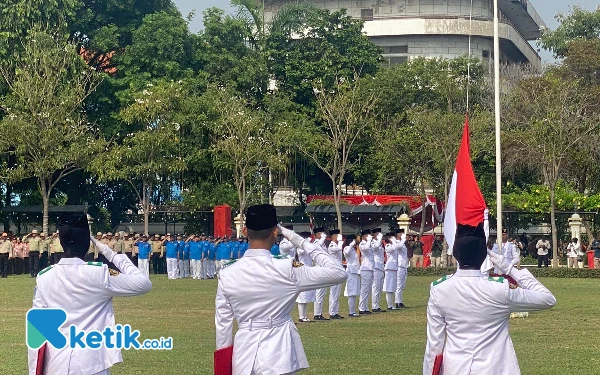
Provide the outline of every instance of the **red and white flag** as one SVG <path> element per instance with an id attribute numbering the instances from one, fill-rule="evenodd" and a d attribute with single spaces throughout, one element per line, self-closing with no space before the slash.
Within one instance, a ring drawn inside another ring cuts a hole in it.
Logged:
<path id="1" fill-rule="evenodd" d="M 458 225 L 464 225 L 476 227 L 487 219 L 484 215 L 487 207 L 482 194 L 476 181 L 471 161 L 470 149 L 469 118 L 467 114 L 465 121 L 461 144 L 459 150 L 455 169 L 449 193 L 444 221 L 444 235 L 448 245 L 448 255 L 453 255 L 453 247 Z"/>

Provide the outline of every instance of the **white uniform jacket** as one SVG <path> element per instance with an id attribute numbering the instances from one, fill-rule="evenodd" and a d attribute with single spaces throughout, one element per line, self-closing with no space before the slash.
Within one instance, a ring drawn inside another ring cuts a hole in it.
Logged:
<path id="1" fill-rule="evenodd" d="M 402 239 L 396 242 L 397 247 L 398 251 L 398 266 L 402 268 L 408 268 L 409 264 L 408 251 L 406 245 L 406 239 L 405 235 L 403 235 Z"/>
<path id="2" fill-rule="evenodd" d="M 345 247 L 343 251 L 346 260 L 347 272 L 353 274 L 359 274 L 360 267 L 358 254 L 356 250 L 354 240 L 350 245 Z"/>
<path id="3" fill-rule="evenodd" d="M 499 252 L 497 244 L 494 244 L 492 250 L 493 252 L 504 256 L 506 260 L 508 260 L 511 264 L 516 265 L 520 262 L 520 250 L 516 245 L 511 242 L 506 242 L 502 244 L 502 252 Z"/>
<path id="4" fill-rule="evenodd" d="M 374 257 L 374 269 L 380 270 L 383 271 L 384 269 L 384 265 L 385 259 L 384 252 L 385 254 L 384 248 L 382 244 L 382 240 L 380 239 L 374 239 L 372 245 Z"/>
<path id="5" fill-rule="evenodd" d="M 332 241 L 329 245 L 328 250 L 329 254 L 341 265 L 343 262 L 343 253 L 342 255 L 343 249 L 343 243 L 341 240 L 340 242 L 336 244 L 336 243 Z"/>
<path id="6" fill-rule="evenodd" d="M 361 254 L 362 259 L 360 269 L 362 271 L 374 271 L 374 250 L 372 247 L 372 241 L 366 241 L 364 240 L 360 242 L 359 247 Z"/>
<path id="7" fill-rule="evenodd" d="M 63 258 L 55 265 L 44 270 L 38 275 L 33 304 L 33 308 L 43 308 L 64 309 L 67 314 L 67 319 L 60 330 L 69 341 L 69 326 L 75 325 L 78 331 L 104 331 L 106 327 L 115 328 L 115 321 L 112 298 L 116 296 L 133 296 L 145 294 L 151 290 L 152 285 L 149 279 L 123 254 L 114 256 L 113 263 L 122 273 L 109 272 L 107 265 L 94 262 L 85 262 L 78 258 Z M 60 350 L 47 345 L 45 374 L 96 374 L 109 368 L 116 363 L 123 362 L 120 349 L 109 349 L 104 346 L 98 349 L 78 348 L 72 349 L 68 346 Z M 37 350 L 28 350 L 29 375 L 35 375 L 37 362 Z"/>
<path id="8" fill-rule="evenodd" d="M 293 259 L 296 255 L 296 249 L 294 245 L 288 240 L 285 237 L 280 243 L 279 245 L 280 255 L 286 257 Z"/>
<path id="9" fill-rule="evenodd" d="M 387 254 L 387 261 L 385 265 L 385 270 L 389 270 L 396 271 L 398 270 L 398 257 L 399 241 L 394 241 L 391 243 L 386 244 L 385 249 L 385 250 Z"/>
<path id="10" fill-rule="evenodd" d="M 519 375 L 520 373 L 516 355 L 509 334 L 509 317 L 512 312 L 523 312 L 547 309 L 555 306 L 556 300 L 552 293 L 534 278 L 529 271 L 513 269 L 510 274 L 517 282 L 520 287 L 516 289 L 509 289 L 509 283 L 503 278 L 489 278 L 481 274 L 480 270 L 459 270 L 452 276 L 446 276 L 431 284 L 427 313 L 428 322 L 427 331 L 427 341 L 423 367 L 423 375 L 431 375 L 435 357 L 443 353 L 442 375 L 490 374 L 499 375 Z"/>
<path id="11" fill-rule="evenodd" d="M 258 249 L 249 249 L 240 260 L 221 271 L 217 290 L 215 319 L 216 329 L 216 345 L 218 349 L 234 345 L 233 362 L 233 375 L 248 375 L 257 367 L 261 369 L 263 375 L 275 375 L 291 373 L 309 367 L 298 332 L 291 318 L 291 312 L 298 293 L 342 283 L 346 278 L 346 273 L 342 266 L 319 246 L 310 245 L 305 242 L 305 246 L 314 246 L 310 255 L 318 267 L 300 266 L 289 259 L 274 259 L 268 250 Z M 238 330 L 233 341 L 232 334 L 234 318 L 238 323 Z"/>

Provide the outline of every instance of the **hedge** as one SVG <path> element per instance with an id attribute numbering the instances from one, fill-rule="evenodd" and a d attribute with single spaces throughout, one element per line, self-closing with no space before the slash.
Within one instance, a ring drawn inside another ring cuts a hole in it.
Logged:
<path id="1" fill-rule="evenodd" d="M 535 277 L 562 278 L 600 278 L 600 269 L 570 269 L 565 267 L 555 268 L 548 268 L 526 267 Z M 418 268 L 410 267 L 408 270 L 408 276 L 417 276 L 440 277 L 455 273 L 455 268 Z"/>

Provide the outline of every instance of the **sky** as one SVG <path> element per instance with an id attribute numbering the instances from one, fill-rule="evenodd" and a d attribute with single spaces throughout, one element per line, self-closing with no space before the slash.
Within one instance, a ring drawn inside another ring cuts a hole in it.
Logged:
<path id="1" fill-rule="evenodd" d="M 549 28 L 554 29 L 557 25 L 555 15 L 560 12 L 568 12 L 570 7 L 578 5 L 590 10 L 596 9 L 600 4 L 599 0 L 529 0 Z M 229 9 L 229 0 L 173 0 L 179 8 L 181 12 L 185 17 L 191 11 L 196 11 L 196 16 L 190 27 L 193 32 L 199 31 L 202 27 L 202 13 L 206 8 L 213 7 L 217 7 L 225 9 Z M 552 55 L 543 49 L 540 53 L 544 62 L 552 61 Z"/>

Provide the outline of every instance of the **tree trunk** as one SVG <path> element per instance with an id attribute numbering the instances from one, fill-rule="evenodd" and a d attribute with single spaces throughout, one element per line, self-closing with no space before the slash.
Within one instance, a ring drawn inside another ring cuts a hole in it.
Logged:
<path id="1" fill-rule="evenodd" d="M 148 184 L 144 182 L 143 181 L 142 194 L 142 208 L 144 216 L 144 233 L 147 237 L 149 234 L 149 191 Z"/>
<path id="2" fill-rule="evenodd" d="M 552 249 L 553 253 L 552 262 L 552 267 L 557 268 L 559 264 L 558 259 L 558 248 L 557 229 L 556 224 L 555 201 L 555 185 L 552 185 L 549 190 L 550 190 L 550 213 L 551 219 L 552 241 Z"/>
<path id="3" fill-rule="evenodd" d="M 425 227 L 426 213 L 426 209 L 427 197 L 425 191 L 424 179 L 421 179 L 421 192 L 422 206 L 421 219 L 421 223 L 419 233 L 420 236 L 422 236 L 424 232 Z"/>
<path id="4" fill-rule="evenodd" d="M 40 186 L 42 195 L 43 203 L 43 218 L 42 233 L 48 234 L 49 218 L 49 199 L 50 191 L 47 186 L 46 184 L 46 180 L 44 179 L 40 179 Z"/>
<path id="5" fill-rule="evenodd" d="M 12 194 L 12 185 L 7 183 L 5 186 L 6 187 L 5 206 L 5 207 L 9 207 L 12 206 L 12 202 L 11 198 Z M 4 232 L 9 232 L 10 230 L 10 218 L 8 214 L 8 212 L 4 220 Z"/>
<path id="6" fill-rule="evenodd" d="M 342 222 L 342 218 L 340 204 L 340 200 L 341 186 L 334 180 L 336 179 L 332 179 L 333 185 L 334 202 L 336 211 L 338 228 L 337 228 L 341 233 L 343 224 Z"/>

